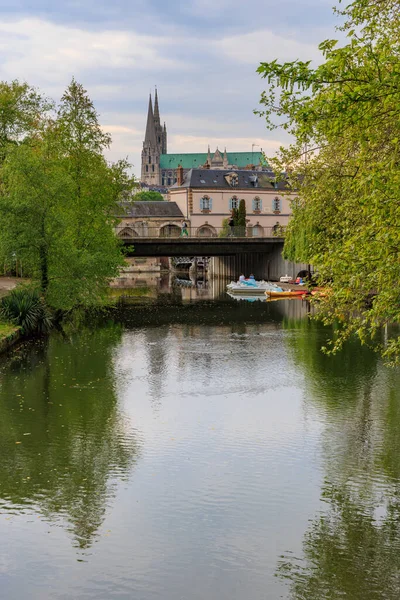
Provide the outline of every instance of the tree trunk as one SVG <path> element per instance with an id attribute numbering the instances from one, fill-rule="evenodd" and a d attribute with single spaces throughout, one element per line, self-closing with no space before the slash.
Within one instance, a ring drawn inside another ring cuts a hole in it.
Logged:
<path id="1" fill-rule="evenodd" d="M 40 270 L 41 288 L 43 293 L 46 293 L 48 286 L 49 282 L 48 273 L 48 258 L 47 249 L 43 243 L 40 249 Z"/>
<path id="2" fill-rule="evenodd" d="M 41 234 L 42 238 L 40 248 L 40 269 L 41 289 L 44 295 L 46 293 L 48 286 L 49 282 L 48 273 L 48 250 L 46 245 L 45 236 L 45 219 L 46 218 L 42 217 L 41 230 Z"/>

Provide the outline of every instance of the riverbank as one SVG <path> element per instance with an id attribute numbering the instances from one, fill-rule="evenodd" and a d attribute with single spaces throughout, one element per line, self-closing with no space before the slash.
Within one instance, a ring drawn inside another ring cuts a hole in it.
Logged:
<path id="1" fill-rule="evenodd" d="M 0 353 L 8 350 L 20 340 L 21 336 L 20 329 L 16 326 L 10 323 L 0 322 Z M 4 297 L 9 292 L 15 288 L 21 283 L 28 280 L 14 277 L 0 277 L 0 298 Z"/>
<path id="2" fill-rule="evenodd" d="M 19 284 L 28 282 L 28 279 L 14 277 L 10 277 L 0 276 L 0 298 L 19 285 Z"/>

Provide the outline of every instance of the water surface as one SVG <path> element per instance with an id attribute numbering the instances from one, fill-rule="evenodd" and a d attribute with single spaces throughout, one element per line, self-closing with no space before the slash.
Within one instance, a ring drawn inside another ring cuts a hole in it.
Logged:
<path id="1" fill-rule="evenodd" d="M 400 389 L 398 372 L 385 369 L 373 352 L 351 343 L 338 356 L 328 359 L 318 350 L 328 333 L 306 319 L 307 305 L 298 300 L 267 304 L 247 303 L 212 304 L 127 307 L 99 325 L 53 334 L 46 340 L 27 343 L 0 363 L 0 597 L 9 600 L 113 599 L 214 600 L 337 599 L 397 599 L 400 594 Z"/>

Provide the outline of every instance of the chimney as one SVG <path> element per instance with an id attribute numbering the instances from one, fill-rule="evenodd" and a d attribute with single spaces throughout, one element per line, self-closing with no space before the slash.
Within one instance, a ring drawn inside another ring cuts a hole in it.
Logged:
<path id="1" fill-rule="evenodd" d="M 177 170 L 177 185 L 180 186 L 183 184 L 183 168 L 179 163 Z"/>

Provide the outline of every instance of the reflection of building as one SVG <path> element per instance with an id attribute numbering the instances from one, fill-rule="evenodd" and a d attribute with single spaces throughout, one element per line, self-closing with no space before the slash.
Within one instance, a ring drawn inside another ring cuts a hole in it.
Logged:
<path id="1" fill-rule="evenodd" d="M 184 175 L 193 168 L 229 169 L 233 170 L 246 168 L 251 169 L 262 170 L 268 167 L 263 163 L 263 152 L 227 152 L 221 153 L 217 148 L 213 156 L 208 147 L 208 153 L 177 153 L 173 154 L 167 153 L 167 133 L 166 124 L 161 125 L 157 90 L 155 95 L 154 112 L 151 96 L 149 100 L 146 131 L 142 149 L 141 182 L 153 187 L 173 185 L 177 181 L 179 165 L 183 168 Z"/>
<path id="2" fill-rule="evenodd" d="M 178 182 L 169 189 L 169 200 L 178 205 L 186 219 L 190 220 L 190 226 L 199 235 L 217 235 L 223 224 L 223 220 L 229 218 L 233 209 L 238 208 L 240 200 L 244 199 L 246 203 L 247 221 L 247 235 L 258 236 L 265 234 L 265 229 L 287 225 L 291 213 L 290 204 L 290 197 L 282 194 L 285 188 L 285 183 L 275 183 L 273 172 L 261 172 L 245 170 L 232 171 L 228 170 L 202 169 L 192 169 L 184 176 L 182 167 L 178 172 Z"/>

